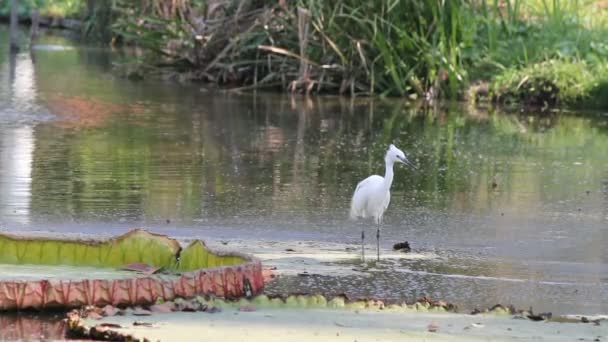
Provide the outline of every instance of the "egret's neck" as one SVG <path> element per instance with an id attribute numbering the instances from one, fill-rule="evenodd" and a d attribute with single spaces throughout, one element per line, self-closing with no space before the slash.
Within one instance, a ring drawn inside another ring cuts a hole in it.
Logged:
<path id="1" fill-rule="evenodd" d="M 393 166 L 394 162 L 393 161 L 388 159 L 389 158 L 385 158 L 386 169 L 385 172 L 384 181 L 384 185 L 385 189 L 389 190 L 392 184 L 394 174 L 393 171 Z"/>

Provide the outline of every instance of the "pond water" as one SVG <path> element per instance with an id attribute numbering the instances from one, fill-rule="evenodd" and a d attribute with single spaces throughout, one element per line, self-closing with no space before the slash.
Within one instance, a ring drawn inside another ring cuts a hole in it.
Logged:
<path id="1" fill-rule="evenodd" d="M 371 174 L 384 172 L 383 153 L 390 142 L 404 149 L 419 169 L 397 168 L 392 190 L 392 201 L 384 219 L 382 248 L 389 250 L 394 242 L 408 240 L 416 252 L 434 254 L 436 258 L 406 261 L 395 271 L 380 273 L 374 278 L 307 278 L 304 285 L 311 289 L 339 282 L 370 295 L 389 292 L 394 299 L 412 300 L 424 294 L 468 307 L 502 303 L 564 313 L 608 313 L 608 116 L 602 113 L 573 112 L 545 115 L 534 113 L 503 114 L 459 105 L 444 105 L 437 108 L 418 107 L 396 100 L 290 96 L 285 94 L 240 94 L 206 91 L 199 86 L 153 81 L 132 81 L 115 76 L 111 64 L 123 58 L 120 51 L 78 46 L 59 36 L 44 35 L 37 47 L 9 59 L 6 28 L 0 26 L 0 229 L 7 231 L 46 231 L 112 235 L 136 226 L 183 236 L 285 240 L 330 241 L 358 246 L 361 226 L 347 221 L 350 197 L 358 181 Z M 373 246 L 374 226 L 367 226 L 368 245 Z"/>

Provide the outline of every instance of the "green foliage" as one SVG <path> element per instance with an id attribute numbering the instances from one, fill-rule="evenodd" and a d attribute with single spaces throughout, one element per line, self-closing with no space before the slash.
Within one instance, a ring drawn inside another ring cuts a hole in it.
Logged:
<path id="1" fill-rule="evenodd" d="M 115 18 L 115 13 L 113 5 L 114 1 L 89 1 L 86 7 L 85 13 L 83 16 L 83 21 L 82 36 L 98 41 L 109 42 L 112 36 L 112 33 L 110 27 Z"/>
<path id="2" fill-rule="evenodd" d="M 365 2 L 350 0 L 337 2 L 317 1 L 300 1 L 298 6 L 309 9 L 311 16 L 310 22 L 313 28 L 311 40 L 319 44 L 312 43 L 307 54 L 323 65 L 337 65 L 341 73 L 336 81 L 342 84 L 349 81 L 353 92 L 393 95 L 404 95 L 415 92 L 420 95 L 432 88 L 439 91 L 442 81 L 447 81 L 449 93 L 453 95 L 466 73 L 460 57 L 460 51 L 462 47 L 472 44 L 473 36 L 465 24 L 472 14 L 465 1 L 440 2 L 436 1 L 409 1 Z"/>
<path id="3" fill-rule="evenodd" d="M 608 70 L 605 63 L 601 67 L 592 65 L 584 61 L 570 61 L 554 59 L 528 66 L 520 69 L 511 68 L 500 74 L 493 80 L 491 90 L 496 100 L 505 103 L 524 103 L 530 105 L 541 106 L 561 104 L 575 105 L 590 99 L 592 94 L 599 90 L 600 83 L 608 80 Z"/>
<path id="4" fill-rule="evenodd" d="M 443 88 L 454 96 L 466 74 L 459 50 L 473 43 L 475 33 L 466 25 L 474 16 L 465 0 L 447 2 L 417 1 L 362 2 L 358 0 L 331 2 L 316 0 L 301 0 L 289 8 L 267 8 L 254 3 L 243 6 L 243 2 L 231 0 L 220 16 L 211 16 L 205 7 L 192 2 L 187 9 L 173 8 L 170 16 L 160 12 L 153 6 L 142 6 L 130 2 L 118 1 L 116 8 L 120 14 L 113 26 L 114 32 L 126 40 L 147 48 L 161 58 L 156 62 L 175 67 L 204 68 L 205 74 L 195 74 L 223 83 L 237 82 L 247 84 L 281 84 L 286 87 L 291 81 L 307 82 L 319 91 L 393 95 L 422 94 L 431 89 L 438 90 Z M 192 17 L 192 12 L 200 19 L 214 24 L 200 28 Z M 262 51 L 257 48 L 262 45 L 273 47 Z"/>
<path id="5" fill-rule="evenodd" d="M 62 17 L 78 16 L 83 9 L 84 5 L 84 0 L 31 0 L 32 2 L 36 2 L 39 9 L 42 15 L 48 15 Z"/>
<path id="6" fill-rule="evenodd" d="M 83 0 L 19 0 L 19 8 L 18 12 L 20 17 L 28 17 L 33 9 L 38 9 L 41 15 L 64 17 L 75 16 L 79 14 L 82 9 Z M 0 15 L 7 16 L 10 14 L 10 0 L 0 1 Z"/>
<path id="7" fill-rule="evenodd" d="M 556 1 L 542 0 L 525 2 L 517 0 L 499 2 L 495 0 L 491 7 L 484 1 L 481 7 L 479 34 L 481 43 L 475 50 L 478 58 L 472 60 L 471 66 L 475 71 L 474 78 L 490 79 L 495 73 L 510 67 L 521 67 L 553 59 L 562 60 L 605 60 L 608 56 L 602 42 L 606 34 L 605 20 L 600 16 L 594 16 L 596 2 L 586 1 Z M 507 3 L 506 10 L 499 7 L 499 3 Z"/>
<path id="8" fill-rule="evenodd" d="M 491 89 L 494 99 L 502 103 L 523 104 L 536 106 L 569 105 L 584 105 L 590 107 L 604 106 L 601 97 L 608 79 L 605 70 L 608 57 L 608 50 L 603 42 L 607 32 L 606 16 L 597 10 L 601 4 L 596 1 L 584 0 L 562 1 L 558 0 L 510 1 L 496 1 L 490 6 L 484 1 L 481 6 L 482 22 L 479 32 L 482 44 L 474 50 L 477 58 L 471 60 L 472 79 L 491 80 Z"/>
<path id="9" fill-rule="evenodd" d="M 518 73 L 527 74 L 536 66 L 551 60 L 549 70 L 565 74 L 569 73 L 558 62 L 573 62 L 570 68 L 585 65 L 592 71 L 608 60 L 608 45 L 603 42 L 607 32 L 607 16 L 597 8 L 602 4 L 592 0 L 460 0 L 446 1 L 426 0 L 406 1 L 400 0 L 378 1 L 346 0 L 334 1 L 312 0 L 294 0 L 282 5 L 278 2 L 233 0 L 218 2 L 207 0 L 194 0 L 167 2 L 159 0 L 132 1 L 126 0 L 96 1 L 68 0 L 55 0 L 37 4 L 52 12 L 83 13 L 85 36 L 108 41 L 112 35 L 127 43 L 143 47 L 147 53 L 134 63 L 125 64 L 125 74 L 140 76 L 156 71 L 175 73 L 182 79 L 203 80 L 231 86 L 291 88 L 295 90 L 333 93 L 455 97 L 461 94 L 470 81 L 488 81 L 499 75 L 501 87 L 510 84 L 507 79 Z M 562 104 L 573 101 L 562 88 Z M 42 0 L 28 0 L 26 4 Z M 511 99 L 524 99 L 518 95 Z"/>
<path id="10" fill-rule="evenodd" d="M 147 48 L 155 54 L 155 65 L 169 66 L 180 72 L 203 68 L 204 72 L 190 72 L 188 78 L 201 78 L 224 84 L 289 87 L 299 89 L 357 94 L 457 96 L 471 79 L 488 80 L 507 69 L 514 70 L 550 60 L 595 64 L 602 63 L 608 56 L 608 48 L 602 42 L 605 32 L 604 19 L 591 16 L 596 2 L 547 0 L 523 1 L 518 0 L 466 1 L 402 1 L 374 2 L 355 0 L 330 1 L 312 0 L 299 0 L 288 7 L 271 7 L 235 0 L 228 3 L 220 16 L 208 14 L 207 1 L 191 2 L 160 12 L 152 1 L 143 4 L 121 1 L 117 2 L 118 18 L 113 26 L 114 32 L 126 40 Z M 200 30 L 193 16 L 207 23 L 204 30 Z M 566 73 L 563 68 L 549 68 L 557 72 Z M 563 97 L 565 103 L 572 101 L 571 97 Z"/>

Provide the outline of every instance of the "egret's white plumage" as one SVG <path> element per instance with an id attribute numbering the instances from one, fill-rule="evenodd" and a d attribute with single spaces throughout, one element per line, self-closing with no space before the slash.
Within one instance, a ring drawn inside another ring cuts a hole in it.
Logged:
<path id="1" fill-rule="evenodd" d="M 385 176 L 373 175 L 358 183 L 351 202 L 351 206 L 350 215 L 351 219 L 355 219 L 359 217 L 364 218 L 373 218 L 377 224 L 381 224 L 383 215 L 390 202 L 390 187 L 392 183 L 392 169 L 391 167 L 390 177 Z"/>
<path id="2" fill-rule="evenodd" d="M 379 241 L 380 225 L 382 222 L 382 217 L 390 202 L 390 190 L 394 175 L 393 170 L 393 166 L 395 162 L 406 164 L 413 168 L 413 164 L 408 160 L 403 151 L 391 144 L 388 149 L 385 156 L 385 164 L 386 168 L 384 177 L 377 175 L 372 175 L 358 183 L 351 201 L 350 218 L 355 219 L 359 217 L 366 218 L 373 218 L 378 226 L 377 234 L 378 242 L 378 260 L 379 258 Z M 364 231 L 362 231 L 362 257 L 363 255 Z"/>

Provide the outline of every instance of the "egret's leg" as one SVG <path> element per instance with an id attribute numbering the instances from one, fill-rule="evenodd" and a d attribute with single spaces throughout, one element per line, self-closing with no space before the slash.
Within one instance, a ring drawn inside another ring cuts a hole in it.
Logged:
<path id="1" fill-rule="evenodd" d="M 377 227 L 377 261 L 380 261 L 380 224 L 378 224 Z"/>
<path id="2" fill-rule="evenodd" d="M 361 236 L 361 240 L 362 254 L 361 253 L 362 258 L 362 262 L 365 262 L 364 244 L 365 233 L 364 232 L 364 228 L 362 228 Z"/>

